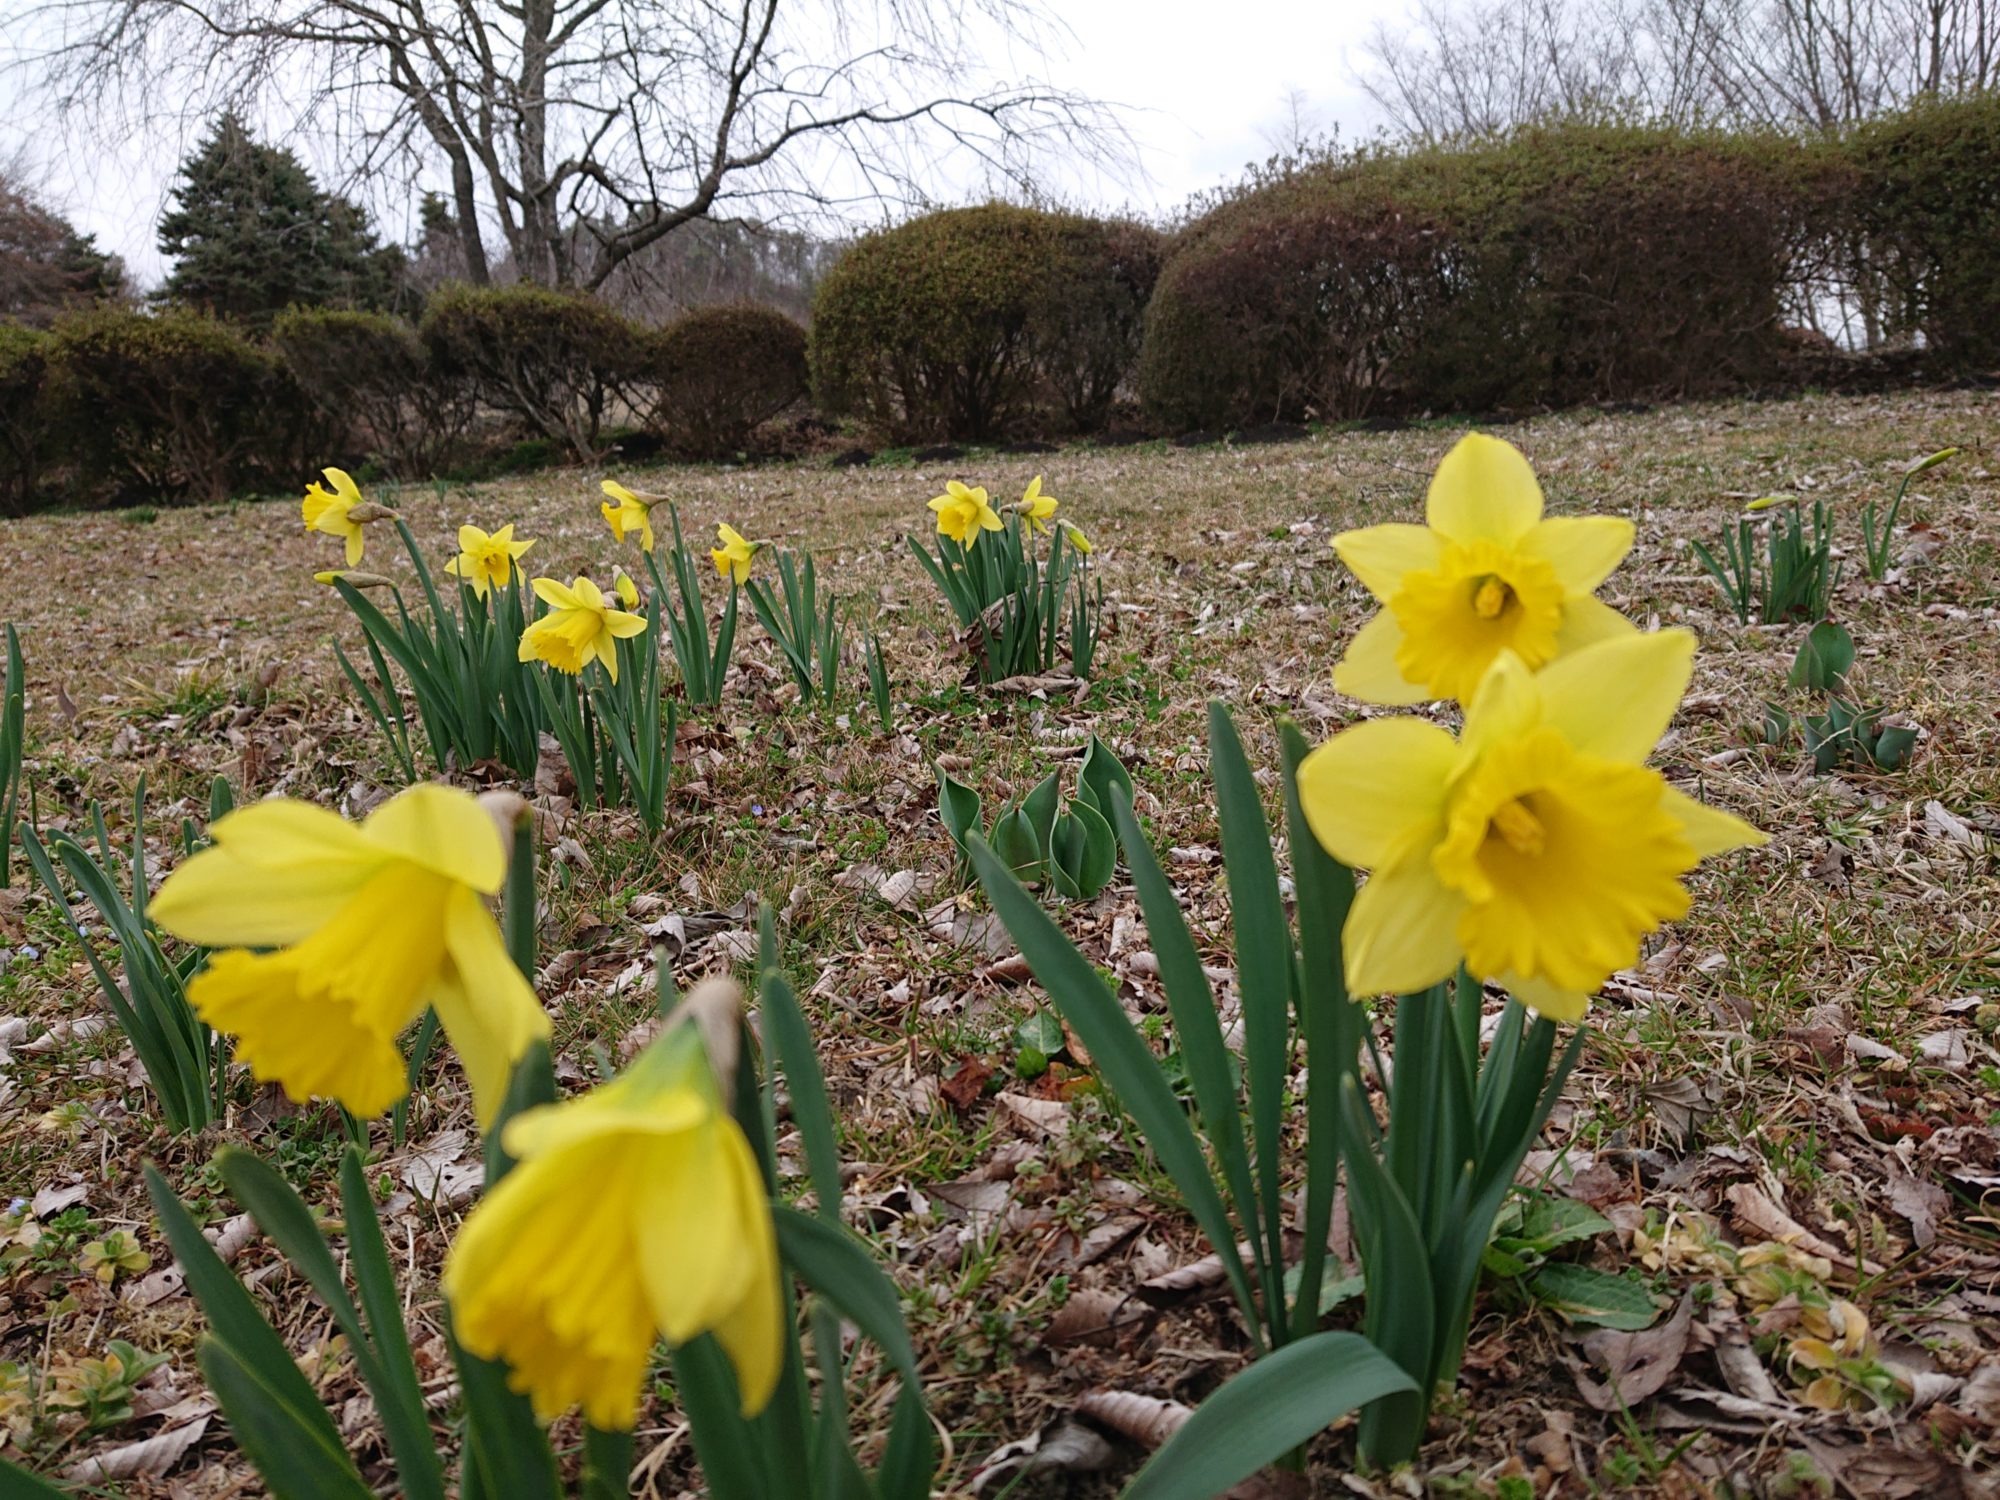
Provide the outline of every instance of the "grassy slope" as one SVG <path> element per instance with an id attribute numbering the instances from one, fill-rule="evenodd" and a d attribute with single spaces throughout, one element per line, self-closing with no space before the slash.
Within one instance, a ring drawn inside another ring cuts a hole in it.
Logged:
<path id="1" fill-rule="evenodd" d="M 1427 473 L 1456 434 L 1424 429 L 1237 450 L 1081 450 L 929 468 L 654 471 L 636 482 L 670 490 L 701 537 L 714 522 L 815 549 L 824 579 L 878 618 L 902 707 L 895 737 L 797 711 L 783 669 L 746 613 L 729 703 L 683 730 L 674 827 L 655 843 L 626 818 L 570 819 L 544 941 L 561 1051 L 585 1071 L 647 1014 L 644 924 L 666 911 L 732 911 L 754 890 L 787 907 L 787 958 L 820 1024 L 865 1220 L 899 1259 L 961 1484 L 979 1458 L 1102 1383 L 1193 1401 L 1226 1369 L 1236 1342 L 1215 1308 L 1183 1309 L 1108 1343 L 1045 1342 L 1047 1320 L 1076 1288 L 1113 1289 L 1201 1253 L 1178 1215 L 1129 1200 L 1145 1172 L 1093 1103 L 1064 1138 L 1038 1137 L 983 1099 L 956 1113 L 938 1091 L 969 1059 L 1002 1064 L 1033 997 L 914 913 L 886 908 L 857 865 L 942 880 L 948 848 L 928 809 L 938 756 L 996 800 L 1028 785 L 1095 728 L 1133 763 L 1215 963 L 1227 963 L 1226 900 L 1202 852 L 1217 843 L 1204 777 L 1203 704 L 1230 700 L 1267 766 L 1280 711 L 1328 733 L 1353 712 L 1327 685 L 1332 661 L 1369 606 L 1327 548 L 1340 527 L 1417 516 Z M 1992 1222 L 1954 1202 L 1924 1253 L 1886 1195 L 1891 1168 L 1945 1181 L 1923 1138 L 1938 1124 L 1984 1125 L 1998 1104 L 1989 1034 L 1945 1003 L 1994 993 L 1999 888 L 1990 854 L 1940 835 L 1927 803 L 1987 826 L 2000 788 L 2000 507 L 1990 448 L 1923 476 L 1905 518 L 1935 529 L 1943 550 L 1891 588 L 1861 578 L 1856 513 L 1911 458 L 1992 432 L 1993 398 L 1969 393 L 1699 406 L 1635 416 L 1556 416 L 1506 430 L 1541 471 L 1553 511 L 1631 515 L 1640 541 L 1606 595 L 1635 619 L 1690 624 L 1704 638 L 1693 693 L 1661 756 L 1669 775 L 1772 832 L 1768 849 L 1716 862 L 1697 879 L 1695 912 L 1594 1017 L 1597 1031 L 1554 1135 L 1604 1169 L 1601 1199 L 1625 1233 L 1596 1247 L 1601 1265 L 1643 1264 L 1668 1294 L 1703 1278 L 1698 1212 L 1730 1218 L 1729 1186 L 1758 1183 L 1811 1230 L 1893 1268 L 1851 1293 L 1885 1342 L 1935 1346 L 1942 1370 L 1962 1374 L 1978 1357 L 1939 1332 L 1981 1306 L 1939 1300 L 1994 1279 Z M 337 550 L 276 503 L 123 517 L 47 517 L 0 526 L 0 611 L 22 622 L 29 661 L 34 775 L 45 820 L 148 779 L 163 836 L 220 770 L 249 795 L 367 798 L 385 763 L 337 677 L 329 643 L 353 635 L 336 599 L 309 579 Z M 1117 619 L 1083 703 L 961 695 L 941 605 L 899 540 L 948 476 L 1015 493 L 1035 471 L 1094 538 Z M 1860 684 L 1927 730 L 1913 768 L 1895 777 L 1803 775 L 1798 755 L 1730 754 L 1781 686 L 1798 628 L 1739 628 L 1685 547 L 1773 489 L 1829 497 L 1852 554 L 1836 611 L 1861 641 Z M 1548 1481 L 1664 1491 L 1666 1474 L 1782 1468 L 1786 1447 L 1718 1433 L 1668 1462 L 1678 1432 L 1640 1438 L 1576 1402 L 1558 1322 L 1495 1299 L 1476 1331 L 1465 1383 L 1426 1459 L 1477 1476 L 1514 1457 Z M 151 1131 L 112 1034 L 14 1055 L 0 1112 L 0 1180 L 11 1194 L 81 1182 L 89 1234 L 124 1223 L 165 1258 L 135 1186 L 138 1159 L 159 1158 L 199 1195 L 205 1153 Z M 174 1296 L 142 1310 L 76 1275 L 71 1235 L 15 1269 L 0 1308 L 0 1357 L 39 1364 L 119 1335 L 172 1354 L 166 1388 L 195 1394 L 193 1304 Z M 596 515 L 596 474 L 552 473 L 471 488 L 382 492 L 443 555 L 455 524 L 517 522 L 538 572 L 608 571 L 616 552 Z M 31 943 L 0 976 L 0 1014 L 43 1024 L 96 1009 L 86 970 L 38 905 L 0 897 L 0 947 Z M 327 1191 L 338 1126 L 257 1102 L 233 1124 Z M 1117 893 L 1069 923 L 1141 1007 L 1152 994 Z M 1035 1162 L 991 1223 L 933 1190 L 976 1173 L 1025 1133 Z M 415 1124 L 419 1145 L 470 1125 L 458 1075 L 435 1070 Z M 454 1214 L 403 1198 L 393 1239 L 431 1267 Z M 144 1418 L 92 1438 L 46 1428 L 29 1449 L 58 1465 L 153 1432 Z M 1903 1065 L 1924 1035 L 1966 1027 L 1969 1071 Z M 231 1460 L 212 1438 L 205 1470 L 177 1469 L 178 1494 L 223 1494 Z M 269 1281 L 304 1348 L 325 1329 L 283 1272 Z M 1113 1253 L 1086 1266 L 1069 1231 L 1113 1222 L 1133 1230 Z M 733 957 L 728 940 L 703 939 L 676 960 L 683 981 Z M 1544 1454 L 1550 1409 L 1576 1428 L 1569 1472 Z M 335 1367 L 327 1386 L 337 1405 L 353 1381 Z M 663 1408 L 642 1448 L 676 1425 Z M 1914 1451 L 1919 1425 L 1891 1424 Z M 394 550 L 375 534 L 369 566 Z"/>

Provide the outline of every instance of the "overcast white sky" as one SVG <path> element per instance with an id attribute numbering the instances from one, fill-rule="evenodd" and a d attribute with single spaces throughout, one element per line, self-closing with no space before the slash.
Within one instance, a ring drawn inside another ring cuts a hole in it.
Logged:
<path id="1" fill-rule="evenodd" d="M 1401 17 L 1404 0 L 1066 0 L 1055 8 L 1073 35 L 1063 55 L 1045 60 L 1051 80 L 1124 107 L 1146 177 L 1123 184 L 1083 181 L 1068 185 L 1067 196 L 1157 211 L 1169 210 L 1197 191 L 1235 180 L 1246 163 L 1269 155 L 1268 138 L 1288 115 L 1287 97 L 1298 90 L 1317 128 L 1337 127 L 1350 140 L 1373 133 L 1377 114 L 1353 80 L 1361 43 L 1379 20 Z M 174 169 L 199 129 L 129 140 L 118 149 L 79 147 L 17 107 L 16 88 L 0 90 L 0 156 L 26 146 L 45 198 L 125 260 L 144 285 L 164 274 L 153 233 Z M 313 151 L 309 120 L 290 143 L 324 176 L 338 175 Z M 402 232 L 402 214 L 380 213 L 386 236 Z M 939 197 L 963 196 L 977 185 L 940 185 Z M 300 126 L 295 120 L 266 120 L 274 135 Z M 23 4 L 26 0 L 0 0 L 0 20 Z"/>

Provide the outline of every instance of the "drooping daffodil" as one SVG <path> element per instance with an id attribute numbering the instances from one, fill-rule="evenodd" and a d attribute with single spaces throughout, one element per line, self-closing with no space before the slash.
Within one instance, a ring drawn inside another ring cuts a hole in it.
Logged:
<path id="1" fill-rule="evenodd" d="M 1037 475 L 1029 483 L 1020 502 L 1011 508 L 1021 515 L 1038 534 L 1046 536 L 1051 530 L 1048 520 L 1057 510 L 1059 502 L 1056 498 L 1042 493 L 1042 476 Z"/>
<path id="2" fill-rule="evenodd" d="M 616 640 L 638 635 L 646 629 L 646 616 L 612 607 L 597 584 L 585 576 L 577 576 L 568 587 L 549 577 L 533 579 L 534 593 L 551 609 L 524 629 L 516 654 L 521 662 L 540 660 L 569 675 L 579 675 L 593 656 L 602 663 L 614 683 L 618 676 Z"/>
<path id="3" fill-rule="evenodd" d="M 278 1083 L 293 1100 L 330 1097 L 362 1117 L 387 1112 L 407 1091 L 407 1063 L 396 1037 L 433 1006 L 467 1073 L 482 1123 L 497 1113 L 516 1059 L 550 1027 L 535 995 L 514 964 L 484 898 L 500 890 L 509 857 L 497 818 L 514 815 L 451 787 L 423 783 L 390 798 L 358 825 L 309 802 L 274 798 L 226 814 L 210 830 L 214 842 L 173 871 L 148 907 L 153 921 L 184 941 L 219 949 L 188 985 L 188 1002 L 208 1025 L 233 1037 L 235 1054 L 258 1079 Z"/>
<path id="4" fill-rule="evenodd" d="M 465 581 L 480 599 L 485 599 L 493 587 L 505 588 L 513 581 L 518 560 L 536 544 L 532 539 L 515 541 L 513 523 L 508 523 L 490 534 L 473 524 L 462 525 L 458 532 L 460 552 L 447 562 L 446 572 Z"/>
<path id="5" fill-rule="evenodd" d="M 457 1339 L 474 1355 L 506 1363 L 511 1388 L 528 1395 L 539 1418 L 552 1420 L 576 1404 L 600 1430 L 631 1430 L 657 1336 L 678 1344 L 711 1332 L 735 1368 L 741 1412 L 753 1416 L 767 1405 L 784 1361 L 779 1266 L 767 1189 L 748 1141 L 727 1108 L 697 1023 L 683 1016 L 670 1024 L 619 1077 L 571 1100 L 525 1111 L 508 1122 L 501 1140 L 517 1163 L 470 1215 L 448 1252 L 442 1277 Z M 726 981 L 714 981 L 689 996 L 688 1007 L 719 991 L 735 992 Z"/>
<path id="6" fill-rule="evenodd" d="M 302 514 L 305 530 L 342 538 L 345 543 L 345 560 L 348 568 L 354 568 L 362 558 L 364 546 L 363 528 L 366 523 L 393 514 L 387 508 L 365 500 L 351 476 L 340 468 L 328 467 L 322 471 L 326 486 L 314 481 L 308 485 L 302 501 Z"/>
<path id="7" fill-rule="evenodd" d="M 610 480 L 601 482 L 601 490 L 613 503 L 601 504 L 600 510 L 615 539 L 621 543 L 630 535 L 637 534 L 642 550 L 650 554 L 655 549 L 655 536 L 650 519 L 651 505 L 659 502 L 651 498 L 643 498 L 624 486 Z"/>
<path id="8" fill-rule="evenodd" d="M 948 481 L 946 493 L 929 501 L 929 508 L 936 514 L 938 532 L 968 549 L 974 545 L 982 531 L 1000 531 L 1004 524 L 991 503 L 984 487 L 969 487 L 958 481 Z"/>
<path id="9" fill-rule="evenodd" d="M 756 557 L 766 543 L 749 541 L 728 524 L 724 523 L 717 526 L 718 546 L 710 549 L 712 559 L 720 576 L 739 586 L 748 581 Z"/>
<path id="10" fill-rule="evenodd" d="M 1442 981 L 1463 961 L 1473 976 L 1501 984 L 1528 1006 L 1556 1020 L 1577 1020 L 1605 978 L 1638 960 L 1641 937 L 1686 913 L 1690 900 L 1681 879 L 1705 856 L 1765 841 L 1763 833 L 1676 790 L 1644 762 L 1668 724 L 1689 680 L 1695 638 L 1683 630 L 1622 636 L 1563 657 L 1536 674 L 1512 650 L 1503 650 L 1467 705 L 1462 736 L 1411 716 L 1373 719 L 1339 733 L 1301 763 L 1298 782 L 1301 805 L 1316 837 L 1337 860 L 1372 872 L 1354 900 L 1345 930 L 1347 982 L 1354 994 L 1409 993 Z"/>
<path id="11" fill-rule="evenodd" d="M 1442 459 L 1428 490 L 1426 524 L 1385 524 L 1340 533 L 1332 543 L 1340 557 L 1384 608 L 1360 628 L 1335 670 L 1334 687 L 1356 698 L 1383 704 L 1411 704 L 1438 698 L 1468 698 L 1498 655 L 1509 650 L 1531 671 L 1586 645 L 1633 632 L 1630 622 L 1594 597 L 1595 590 L 1633 546 L 1632 522 L 1613 516 L 1543 518 L 1543 494 L 1527 459 L 1511 444 L 1476 432 L 1464 438 Z"/>

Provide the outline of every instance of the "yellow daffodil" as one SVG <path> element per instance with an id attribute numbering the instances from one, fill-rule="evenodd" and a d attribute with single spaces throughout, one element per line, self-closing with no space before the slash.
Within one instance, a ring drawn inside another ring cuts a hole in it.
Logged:
<path id="1" fill-rule="evenodd" d="M 1501 651 L 1512 651 L 1531 671 L 1588 644 L 1631 633 L 1632 624 L 1593 596 L 1596 589 L 1631 548 L 1635 531 L 1630 521 L 1613 517 L 1543 518 L 1543 494 L 1524 455 L 1502 440 L 1474 433 L 1461 440 L 1440 463 L 1429 488 L 1426 525 L 1386 524 L 1345 532 L 1333 539 L 1338 555 L 1385 608 L 1360 629 L 1335 670 L 1335 688 L 1365 701 L 1395 705 L 1469 696 Z"/>
<path id="2" fill-rule="evenodd" d="M 720 546 L 711 549 L 711 556 L 720 576 L 739 586 L 748 581 L 756 556 L 765 543 L 749 541 L 727 523 L 718 525 L 717 534 Z"/>
<path id="3" fill-rule="evenodd" d="M 305 530 L 344 538 L 346 564 L 351 568 L 358 564 L 363 554 L 363 524 L 388 513 L 386 509 L 365 501 L 351 476 L 339 468 L 327 467 L 322 472 L 331 489 L 316 482 L 308 485 L 301 505 Z"/>
<path id="4" fill-rule="evenodd" d="M 1094 546 L 1079 528 L 1068 522 L 1059 522 L 1070 545 L 1075 551 L 1084 556 L 1088 556 L 1094 552 Z"/>
<path id="5" fill-rule="evenodd" d="M 518 559 L 536 544 L 531 540 L 513 541 L 513 524 L 509 523 L 490 534 L 473 525 L 461 525 L 458 534 L 460 553 L 447 562 L 446 572 L 467 582 L 478 598 L 485 599 L 492 587 L 505 588 L 512 582 Z"/>
<path id="6" fill-rule="evenodd" d="M 1348 984 L 1356 994 L 1409 993 L 1442 981 L 1463 961 L 1474 976 L 1503 985 L 1530 1007 L 1554 1019 L 1577 1020 L 1604 979 L 1638 959 L 1640 937 L 1683 915 L 1690 901 L 1681 879 L 1705 856 L 1765 840 L 1754 827 L 1679 793 L 1643 762 L 1667 726 L 1689 678 L 1695 638 L 1684 630 L 1626 636 L 1568 655 L 1534 675 L 1513 651 L 1503 651 L 1468 704 L 1462 738 L 1414 717 L 1382 718 L 1348 729 L 1312 753 L 1299 769 L 1299 792 L 1309 825 L 1334 858 L 1372 871 L 1355 900 L 1344 932 Z"/>
<path id="7" fill-rule="evenodd" d="M 677 1344 L 712 1332 L 735 1367 L 742 1413 L 753 1416 L 768 1403 L 783 1361 L 779 1270 L 768 1195 L 751 1147 L 727 1109 L 695 1024 L 671 1024 L 618 1078 L 572 1100 L 523 1112 L 506 1125 L 502 1142 L 518 1163 L 468 1218 L 447 1256 L 442 1278 L 458 1340 L 475 1355 L 508 1364 L 511 1384 L 548 1421 L 580 1403 L 589 1422 L 603 1430 L 630 1430 L 657 1335 Z"/>
<path id="8" fill-rule="evenodd" d="M 639 607 L 640 597 L 636 582 L 620 567 L 614 564 L 614 592 L 626 610 L 635 610 Z"/>
<path id="9" fill-rule="evenodd" d="M 1012 508 L 1024 517 L 1037 533 L 1044 535 L 1050 534 L 1049 517 L 1053 516 L 1060 502 L 1054 497 L 1045 495 L 1041 492 L 1042 476 L 1037 475 L 1029 484 L 1021 500 Z"/>
<path id="10" fill-rule="evenodd" d="M 643 552 L 651 553 L 655 547 L 655 537 L 650 518 L 651 501 L 642 498 L 627 488 L 613 481 L 606 480 L 601 483 L 601 491 L 617 504 L 601 504 L 600 509 L 616 540 L 622 543 L 629 535 L 638 534 Z"/>
<path id="11" fill-rule="evenodd" d="M 521 637 L 517 654 L 520 661 L 542 660 L 565 674 L 579 675 L 593 656 L 602 663 L 614 683 L 618 674 L 616 640 L 643 633 L 647 623 L 645 616 L 611 607 L 599 587 L 587 577 L 579 576 L 567 587 L 548 577 L 533 580 L 534 592 L 551 610 L 527 626 Z"/>
<path id="12" fill-rule="evenodd" d="M 312 803 L 277 798 L 232 812 L 214 823 L 213 844 L 172 873 L 149 907 L 157 924 L 185 941 L 220 949 L 187 987 L 190 1004 L 211 1027 L 235 1037 L 235 1053 L 259 1080 L 276 1081 L 297 1102 L 315 1096 L 336 1099 L 360 1116 L 382 1114 L 404 1096 L 408 1079 L 397 1035 L 433 1006 L 464 1065 L 482 1123 L 497 1111 L 516 1059 L 550 1028 L 533 992 L 513 964 L 483 897 L 498 892 L 506 870 L 507 848 L 493 815 L 473 796 L 441 785 L 421 784 L 402 792 L 355 825 Z"/>
<path id="13" fill-rule="evenodd" d="M 972 488 L 954 480 L 947 483 L 947 493 L 928 501 L 929 508 L 937 514 L 937 531 L 968 549 L 976 543 L 981 531 L 1000 531 L 1004 523 L 991 505 L 985 488 Z"/>

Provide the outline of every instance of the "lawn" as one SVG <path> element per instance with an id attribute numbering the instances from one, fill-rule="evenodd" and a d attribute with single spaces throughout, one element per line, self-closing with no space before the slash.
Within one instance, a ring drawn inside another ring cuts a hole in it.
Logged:
<path id="1" fill-rule="evenodd" d="M 1767 830 L 1767 846 L 1710 860 L 1693 879 L 1694 909 L 1598 998 L 1579 1066 L 1530 1165 L 1542 1189 L 1596 1210 L 1601 1228 L 1539 1256 L 1629 1274 L 1659 1316 L 1645 1332 L 1598 1331 L 1525 1275 L 1489 1275 L 1456 1395 L 1443 1401 L 1417 1469 L 1433 1495 L 1986 1495 L 2000 1414 L 2000 871 L 2000 500 L 1993 393 L 1978 390 L 1556 415 L 1498 429 L 1532 458 L 1554 513 L 1629 516 L 1639 541 L 1603 596 L 1637 622 L 1688 625 L 1702 638 L 1694 685 L 1656 760 L 1674 784 Z M 948 1454 L 942 1488 L 998 1494 L 1014 1471 L 995 1451 L 1024 1440 L 1130 1472 L 1151 1400 L 1196 1403 L 1243 1361 L 1243 1333 L 1191 1221 L 1074 1048 L 1021 1077 L 1039 993 L 976 894 L 956 895 L 935 796 L 939 765 L 998 805 L 1102 736 L 1134 771 L 1140 806 L 1229 1007 L 1229 930 L 1204 732 L 1209 701 L 1233 704 L 1256 766 L 1274 768 L 1282 715 L 1320 740 L 1363 712 L 1331 689 L 1332 663 L 1372 605 L 1328 546 L 1343 527 L 1419 518 L 1427 476 L 1462 429 L 1432 424 L 1252 446 L 1071 448 L 1030 457 L 604 472 L 673 496 L 696 537 L 720 523 L 815 552 L 822 578 L 880 633 L 896 700 L 893 733 L 877 726 L 857 657 L 833 708 L 807 710 L 747 609 L 724 704 L 682 715 L 668 830 L 653 837 L 630 814 L 577 812 L 552 768 L 532 786 L 544 843 L 541 998 L 554 1018 L 559 1077 L 577 1081 L 633 1049 L 653 1008 L 655 963 L 683 987 L 715 971 L 747 978 L 759 896 L 781 911 L 783 958 L 815 1026 L 849 1160 L 846 1215 L 894 1266 Z M 81 955 L 19 861 L 0 898 L 0 1189 L 17 1203 L 0 1240 L 0 1433 L 6 1452 L 57 1475 L 96 1459 L 124 1467 L 104 1493 L 209 1497 L 256 1493 L 192 1362 L 201 1314 L 176 1281 L 137 1171 L 152 1159 L 228 1244 L 368 1465 L 381 1437 L 327 1317 L 267 1244 L 246 1232 L 206 1160 L 219 1140 L 249 1142 L 337 1215 L 338 1115 L 242 1085 L 226 1125 L 195 1141 L 167 1136 Z M 170 869 L 218 774 L 245 800 L 285 793 L 358 814 L 397 786 L 382 744 L 341 678 L 331 647 L 360 637 L 337 596 L 311 579 L 338 556 L 287 497 L 224 507 L 43 517 L 0 524 L 0 614 L 19 623 L 28 662 L 30 808 L 43 827 L 85 828 L 95 798 L 120 836 L 143 778 L 152 878 Z M 1109 615 L 1093 681 L 968 688 L 941 600 L 902 542 L 949 477 L 1014 495 L 1037 473 L 1094 542 Z M 1785 680 L 1806 627 L 1740 625 L 1690 549 L 1771 493 L 1831 503 L 1844 567 L 1832 611 L 1857 640 L 1856 690 L 1921 731 L 1907 767 L 1816 771 L 1799 743 L 1763 744 L 1765 703 L 1809 711 Z M 451 1228 L 471 1206 L 478 1138 L 459 1073 L 433 1063 L 397 1150 L 378 1132 L 376 1174 L 394 1256 L 415 1271 L 412 1333 L 428 1390 L 449 1385 L 433 1277 Z M 457 524 L 515 522 L 535 573 L 608 572 L 619 553 L 598 516 L 597 472 L 553 471 L 483 485 L 376 487 L 442 563 Z M 1158 969 L 1125 880 L 1059 917 L 1137 1017 L 1160 1015 Z M 162 1357 L 119 1417 L 24 1408 L 25 1374 L 46 1394 L 115 1338 Z M 1862 570 L 1859 513 L 1919 457 L 1952 445 L 1965 451 L 1914 481 L 1887 582 Z M 661 1401 L 641 1416 L 642 1494 L 676 1495 L 695 1482 L 680 1417 Z M 1345 1475 L 1339 1430 L 1313 1450 L 1325 1493 L 1418 1494 L 1402 1479 Z M 122 1228 L 142 1252 L 108 1279 L 84 1269 L 85 1247 Z M 857 1428 L 886 1427 L 891 1386 L 864 1366 Z M 1015 1494 L 1110 1493 L 1105 1479 L 1052 1471 Z M 366 566 L 408 569 L 379 527 Z"/>

